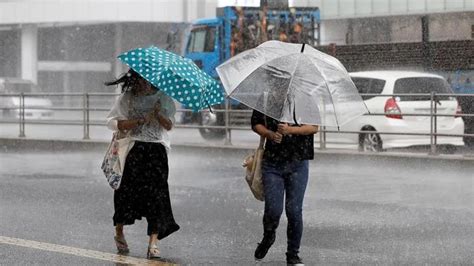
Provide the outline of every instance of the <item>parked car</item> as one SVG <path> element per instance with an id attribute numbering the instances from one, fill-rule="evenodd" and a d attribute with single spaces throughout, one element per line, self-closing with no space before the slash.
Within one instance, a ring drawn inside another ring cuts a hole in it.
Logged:
<path id="1" fill-rule="evenodd" d="M 433 91 L 437 93 L 453 93 L 448 83 L 442 76 L 425 73 L 402 71 L 368 71 L 349 73 L 360 94 L 361 93 L 379 94 L 383 96 L 363 96 L 364 101 L 371 113 L 386 113 L 386 115 L 364 115 L 340 127 L 340 131 L 377 131 L 373 133 L 349 134 L 328 133 L 326 139 L 328 143 L 334 142 L 357 145 L 360 151 L 381 151 L 387 148 L 396 148 L 430 144 L 430 136 L 400 135 L 380 134 L 376 132 L 425 133 L 430 133 L 430 116 L 409 116 L 403 114 L 430 114 L 430 96 L 387 96 L 391 94 L 402 94 L 421 93 L 428 94 Z M 445 96 L 438 96 L 436 101 L 437 113 L 451 116 L 438 116 L 437 121 L 437 132 L 444 134 L 464 134 L 464 124 L 461 117 L 456 117 L 456 113 L 460 113 L 461 109 L 455 97 Z M 437 143 L 447 145 L 463 145 L 462 137 L 447 137 L 437 136 Z"/>
<path id="2" fill-rule="evenodd" d="M 471 82 L 472 77 L 472 73 L 470 75 L 461 71 L 457 71 L 451 83 L 454 92 L 464 95 L 462 96 L 457 96 L 458 101 L 464 114 L 474 114 L 474 83 Z M 465 126 L 464 134 L 474 134 L 474 117 L 470 116 L 464 116 L 463 119 Z M 463 139 L 466 146 L 470 147 L 474 147 L 474 137 L 469 137 L 465 136 Z M 470 94 L 468 96 L 465 94 Z"/>
<path id="3" fill-rule="evenodd" d="M 0 114 L 2 118 L 11 119 L 16 119 L 20 117 L 20 96 L 1 95 L 4 94 L 9 94 L 30 93 L 34 92 L 35 84 L 28 80 L 13 78 L 0 78 Z M 25 111 L 25 119 L 47 119 L 53 117 L 53 111 L 51 110 L 52 104 L 51 100 L 33 96 L 27 96 L 24 101 Z"/>
<path id="4" fill-rule="evenodd" d="M 474 91 L 473 89 L 472 96 L 458 96 L 457 98 L 461 106 L 462 112 L 465 114 L 474 114 Z M 465 126 L 464 134 L 474 134 L 474 117 L 470 116 L 464 116 L 463 119 Z M 466 146 L 469 147 L 474 147 L 474 137 L 468 137 L 466 135 L 463 139 Z"/>

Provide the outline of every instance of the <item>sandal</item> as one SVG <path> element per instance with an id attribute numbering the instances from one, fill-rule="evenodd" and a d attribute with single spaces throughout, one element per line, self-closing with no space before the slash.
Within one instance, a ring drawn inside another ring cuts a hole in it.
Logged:
<path id="1" fill-rule="evenodd" d="M 157 245 L 155 244 L 152 245 L 148 247 L 147 256 L 148 259 L 160 258 L 160 251 Z"/>
<path id="2" fill-rule="evenodd" d="M 120 237 L 116 236 L 114 236 L 115 243 L 118 251 L 118 253 L 128 253 L 129 251 L 128 245 L 124 237 L 125 236 Z"/>

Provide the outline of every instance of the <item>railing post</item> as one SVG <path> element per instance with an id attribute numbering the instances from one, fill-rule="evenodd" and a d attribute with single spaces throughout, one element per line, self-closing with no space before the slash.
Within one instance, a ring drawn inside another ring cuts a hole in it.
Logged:
<path id="1" fill-rule="evenodd" d="M 231 138 L 231 131 L 229 127 L 230 123 L 230 102 L 228 98 L 226 98 L 225 101 L 225 130 L 226 134 L 225 139 L 225 145 L 232 145 Z"/>
<path id="2" fill-rule="evenodd" d="M 26 137 L 25 132 L 25 97 L 23 91 L 20 95 L 19 104 L 20 102 L 19 109 L 19 137 Z"/>
<path id="3" fill-rule="evenodd" d="M 320 126 L 319 136 L 320 140 L 320 149 L 322 150 L 326 149 L 326 127 L 324 126 Z"/>
<path id="4" fill-rule="evenodd" d="M 435 110 L 436 106 L 435 97 L 435 92 L 431 90 L 430 99 L 430 151 L 429 155 L 436 155 L 437 153 L 436 141 L 435 137 L 436 129 Z"/>
<path id="5" fill-rule="evenodd" d="M 90 139 L 89 132 L 89 97 L 88 93 L 84 93 L 83 96 L 83 126 L 84 130 L 83 139 Z"/>
<path id="6" fill-rule="evenodd" d="M 320 136 L 320 149 L 322 150 L 326 149 L 326 126 L 324 126 L 326 123 L 326 116 L 325 112 L 326 112 L 325 108 L 325 104 L 322 98 L 321 97 L 319 104 L 320 109 L 321 111 L 320 113 L 321 117 Z"/>
<path id="7" fill-rule="evenodd" d="M 437 98 L 436 92 L 434 92 L 434 101 L 435 99 L 434 106 L 434 141 L 435 153 L 437 153 L 437 117 L 438 119 L 437 112 L 437 103 L 439 100 Z"/>

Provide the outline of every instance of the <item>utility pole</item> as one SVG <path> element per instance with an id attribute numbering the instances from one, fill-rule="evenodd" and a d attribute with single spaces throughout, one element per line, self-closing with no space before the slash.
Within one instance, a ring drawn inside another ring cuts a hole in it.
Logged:
<path id="1" fill-rule="evenodd" d="M 422 45 L 423 61 L 423 65 L 426 71 L 427 70 L 431 70 L 432 68 L 432 61 L 430 48 L 429 27 L 429 17 L 430 16 L 426 15 L 421 17 L 422 35 Z"/>

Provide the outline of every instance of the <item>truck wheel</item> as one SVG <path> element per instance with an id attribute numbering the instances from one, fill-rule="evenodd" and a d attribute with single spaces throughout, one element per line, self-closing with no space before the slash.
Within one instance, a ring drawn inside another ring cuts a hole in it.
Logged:
<path id="1" fill-rule="evenodd" d="M 199 128 L 199 131 L 202 137 L 207 140 L 219 140 L 224 138 L 226 134 L 226 133 L 225 129 L 205 128 Z M 200 116 L 199 123 L 202 126 L 216 126 L 221 125 L 223 124 L 218 122 L 222 120 L 223 119 L 217 119 L 219 118 L 218 114 L 209 112 L 210 111 L 202 111 Z"/>

